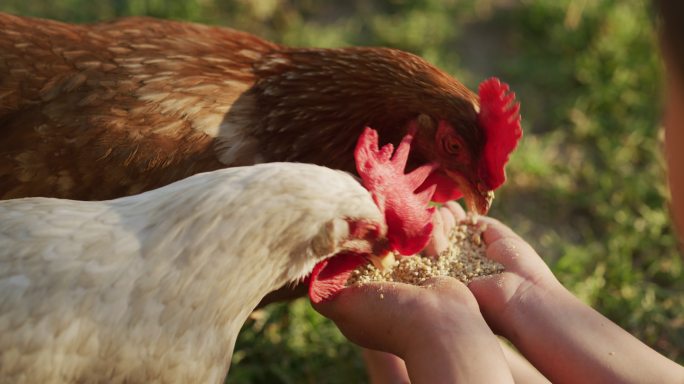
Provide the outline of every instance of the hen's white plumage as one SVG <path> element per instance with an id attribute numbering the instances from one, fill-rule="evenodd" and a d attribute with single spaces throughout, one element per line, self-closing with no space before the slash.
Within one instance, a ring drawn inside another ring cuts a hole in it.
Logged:
<path id="1" fill-rule="evenodd" d="M 92 202 L 37 198 L 0 201 L 0 375 L 3 381 L 32 383 L 65 382 L 147 383 L 152 382 L 221 382 L 225 376 L 236 337 L 246 317 L 266 293 L 307 274 L 318 260 L 367 240 L 350 239 L 349 221 L 374 224 L 384 228 L 384 219 L 367 191 L 348 174 L 312 165 L 274 163 L 199 174 L 154 191 L 110 201 Z"/>

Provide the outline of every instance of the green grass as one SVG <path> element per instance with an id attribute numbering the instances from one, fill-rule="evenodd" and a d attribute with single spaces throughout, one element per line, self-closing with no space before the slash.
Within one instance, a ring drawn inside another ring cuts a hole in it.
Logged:
<path id="1" fill-rule="evenodd" d="M 0 10 L 83 22 L 130 14 L 145 14 L 234 26 L 286 44 L 319 46 L 386 45 L 419 53 L 474 88 L 481 79 L 495 75 L 510 83 L 521 101 L 525 136 L 508 169 L 509 182 L 499 191 L 492 213 L 524 236 L 551 266 L 561 282 L 580 297 L 652 347 L 682 364 L 684 360 L 684 280 L 677 242 L 668 217 L 664 166 L 661 151 L 661 70 L 648 0 L 525 0 L 517 1 L 395 0 L 316 2 L 312 0 L 224 1 L 213 0 L 193 1 L 129 0 L 90 2 L 83 0 L 3 0 Z M 363 381 L 365 376 L 357 348 L 349 344 L 331 323 L 317 315 L 303 299 L 288 305 L 276 305 L 258 313 L 245 325 L 235 350 L 230 383 L 342 383 Z"/>

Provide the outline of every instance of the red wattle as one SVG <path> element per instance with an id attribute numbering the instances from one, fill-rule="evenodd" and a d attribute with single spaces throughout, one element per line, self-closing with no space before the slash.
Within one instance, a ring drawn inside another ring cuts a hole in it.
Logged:
<path id="1" fill-rule="evenodd" d="M 342 253 L 319 262 L 314 268 L 310 276 L 309 291 L 310 300 L 314 303 L 319 303 L 325 300 L 330 299 L 345 287 L 347 281 L 353 270 L 369 261 L 362 255 L 353 253 Z"/>
<path id="2" fill-rule="evenodd" d="M 450 201 L 457 200 L 463 197 L 463 193 L 458 188 L 455 182 L 443 172 L 438 170 L 429 175 L 428 177 L 417 190 L 416 193 L 422 192 L 424 190 L 431 187 L 432 185 L 436 185 L 436 189 L 431 201 L 439 203 L 444 203 Z"/>

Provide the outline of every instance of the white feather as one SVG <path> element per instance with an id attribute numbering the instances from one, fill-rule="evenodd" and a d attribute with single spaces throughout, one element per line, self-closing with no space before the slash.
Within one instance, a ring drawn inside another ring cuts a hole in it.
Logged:
<path id="1" fill-rule="evenodd" d="M 348 174 L 308 164 L 272 163 L 200 174 L 153 191 L 112 201 L 88 202 L 41 198 L 0 201 L 0 377 L 7 382 L 20 383 L 221 382 L 226 373 L 237 333 L 250 312 L 266 293 L 307 274 L 318 260 L 337 252 L 348 233 L 347 218 L 383 223 L 382 216 L 366 190 Z"/>

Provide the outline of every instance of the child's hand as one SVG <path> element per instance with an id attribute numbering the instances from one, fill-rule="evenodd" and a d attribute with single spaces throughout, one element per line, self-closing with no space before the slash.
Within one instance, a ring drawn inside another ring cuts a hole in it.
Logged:
<path id="1" fill-rule="evenodd" d="M 346 288 L 331 300 L 313 305 L 316 310 L 333 320 L 347 338 L 361 346 L 391 353 L 403 358 L 412 383 L 493 382 L 502 383 L 513 382 L 501 349 L 496 338 L 480 314 L 475 298 L 465 285 L 453 278 L 443 277 L 430 279 L 422 286 L 415 286 L 399 283 L 374 283 Z"/>
<path id="2" fill-rule="evenodd" d="M 538 289 L 545 292 L 551 292 L 564 289 L 560 284 L 547 266 L 531 246 L 506 226 L 494 219 L 487 217 L 482 217 L 478 219 L 487 224 L 487 228 L 483 235 L 486 246 L 486 253 L 487 257 L 504 265 L 505 271 L 501 274 L 479 278 L 470 283 L 469 287 L 477 299 L 484 316 L 490 325 L 498 332 L 504 331 L 500 324 L 504 317 L 510 314 L 511 308 L 526 300 L 526 295 L 531 288 Z"/>
<path id="3" fill-rule="evenodd" d="M 492 218 L 480 218 L 489 225 L 484 234 L 488 257 L 503 264 L 506 270 L 501 274 L 478 279 L 470 283 L 469 287 L 477 299 L 485 319 L 494 330 L 507 338 L 552 382 L 612 383 L 617 382 L 636 383 L 656 382 L 660 383 L 679 382 L 684 375 L 684 369 L 651 349 L 575 297 L 561 285 L 535 251 L 523 240 L 507 227 Z"/>
<path id="4" fill-rule="evenodd" d="M 466 286 L 454 278 L 431 278 L 424 286 L 416 286 L 399 283 L 374 283 L 349 287 L 340 292 L 334 299 L 313 306 L 316 310 L 334 321 L 347 338 L 359 345 L 368 348 L 392 353 L 404 358 L 413 350 L 425 348 L 445 338 L 460 328 L 478 326 L 483 330 L 488 330 L 478 308 L 476 300 Z"/>
<path id="5" fill-rule="evenodd" d="M 469 287 L 479 302 L 480 308 L 486 320 L 498 332 L 506 331 L 498 325 L 503 321 L 503 316 L 509 314 L 509 307 L 515 307 L 516 303 L 523 299 L 528 288 L 537 286 L 544 290 L 562 288 L 546 265 L 535 251 L 522 239 L 510 229 L 497 220 L 487 217 L 479 217 L 478 220 L 487 224 L 487 228 L 483 235 L 487 250 L 487 257 L 504 265 L 505 269 L 504 273 L 478 279 L 470 283 Z M 448 246 L 448 236 L 455 225 L 466 218 L 466 214 L 462 207 L 455 202 L 448 202 L 436 211 L 434 218 L 434 228 L 432 238 L 425 251 L 426 255 L 437 255 Z"/>
<path id="6" fill-rule="evenodd" d="M 446 203 L 436 211 L 433 217 L 433 232 L 430 241 L 423 252 L 425 254 L 429 256 L 436 256 L 447 248 L 449 244 L 449 235 L 453 227 L 460 221 L 466 218 L 465 210 L 457 203 L 452 201 Z"/>

